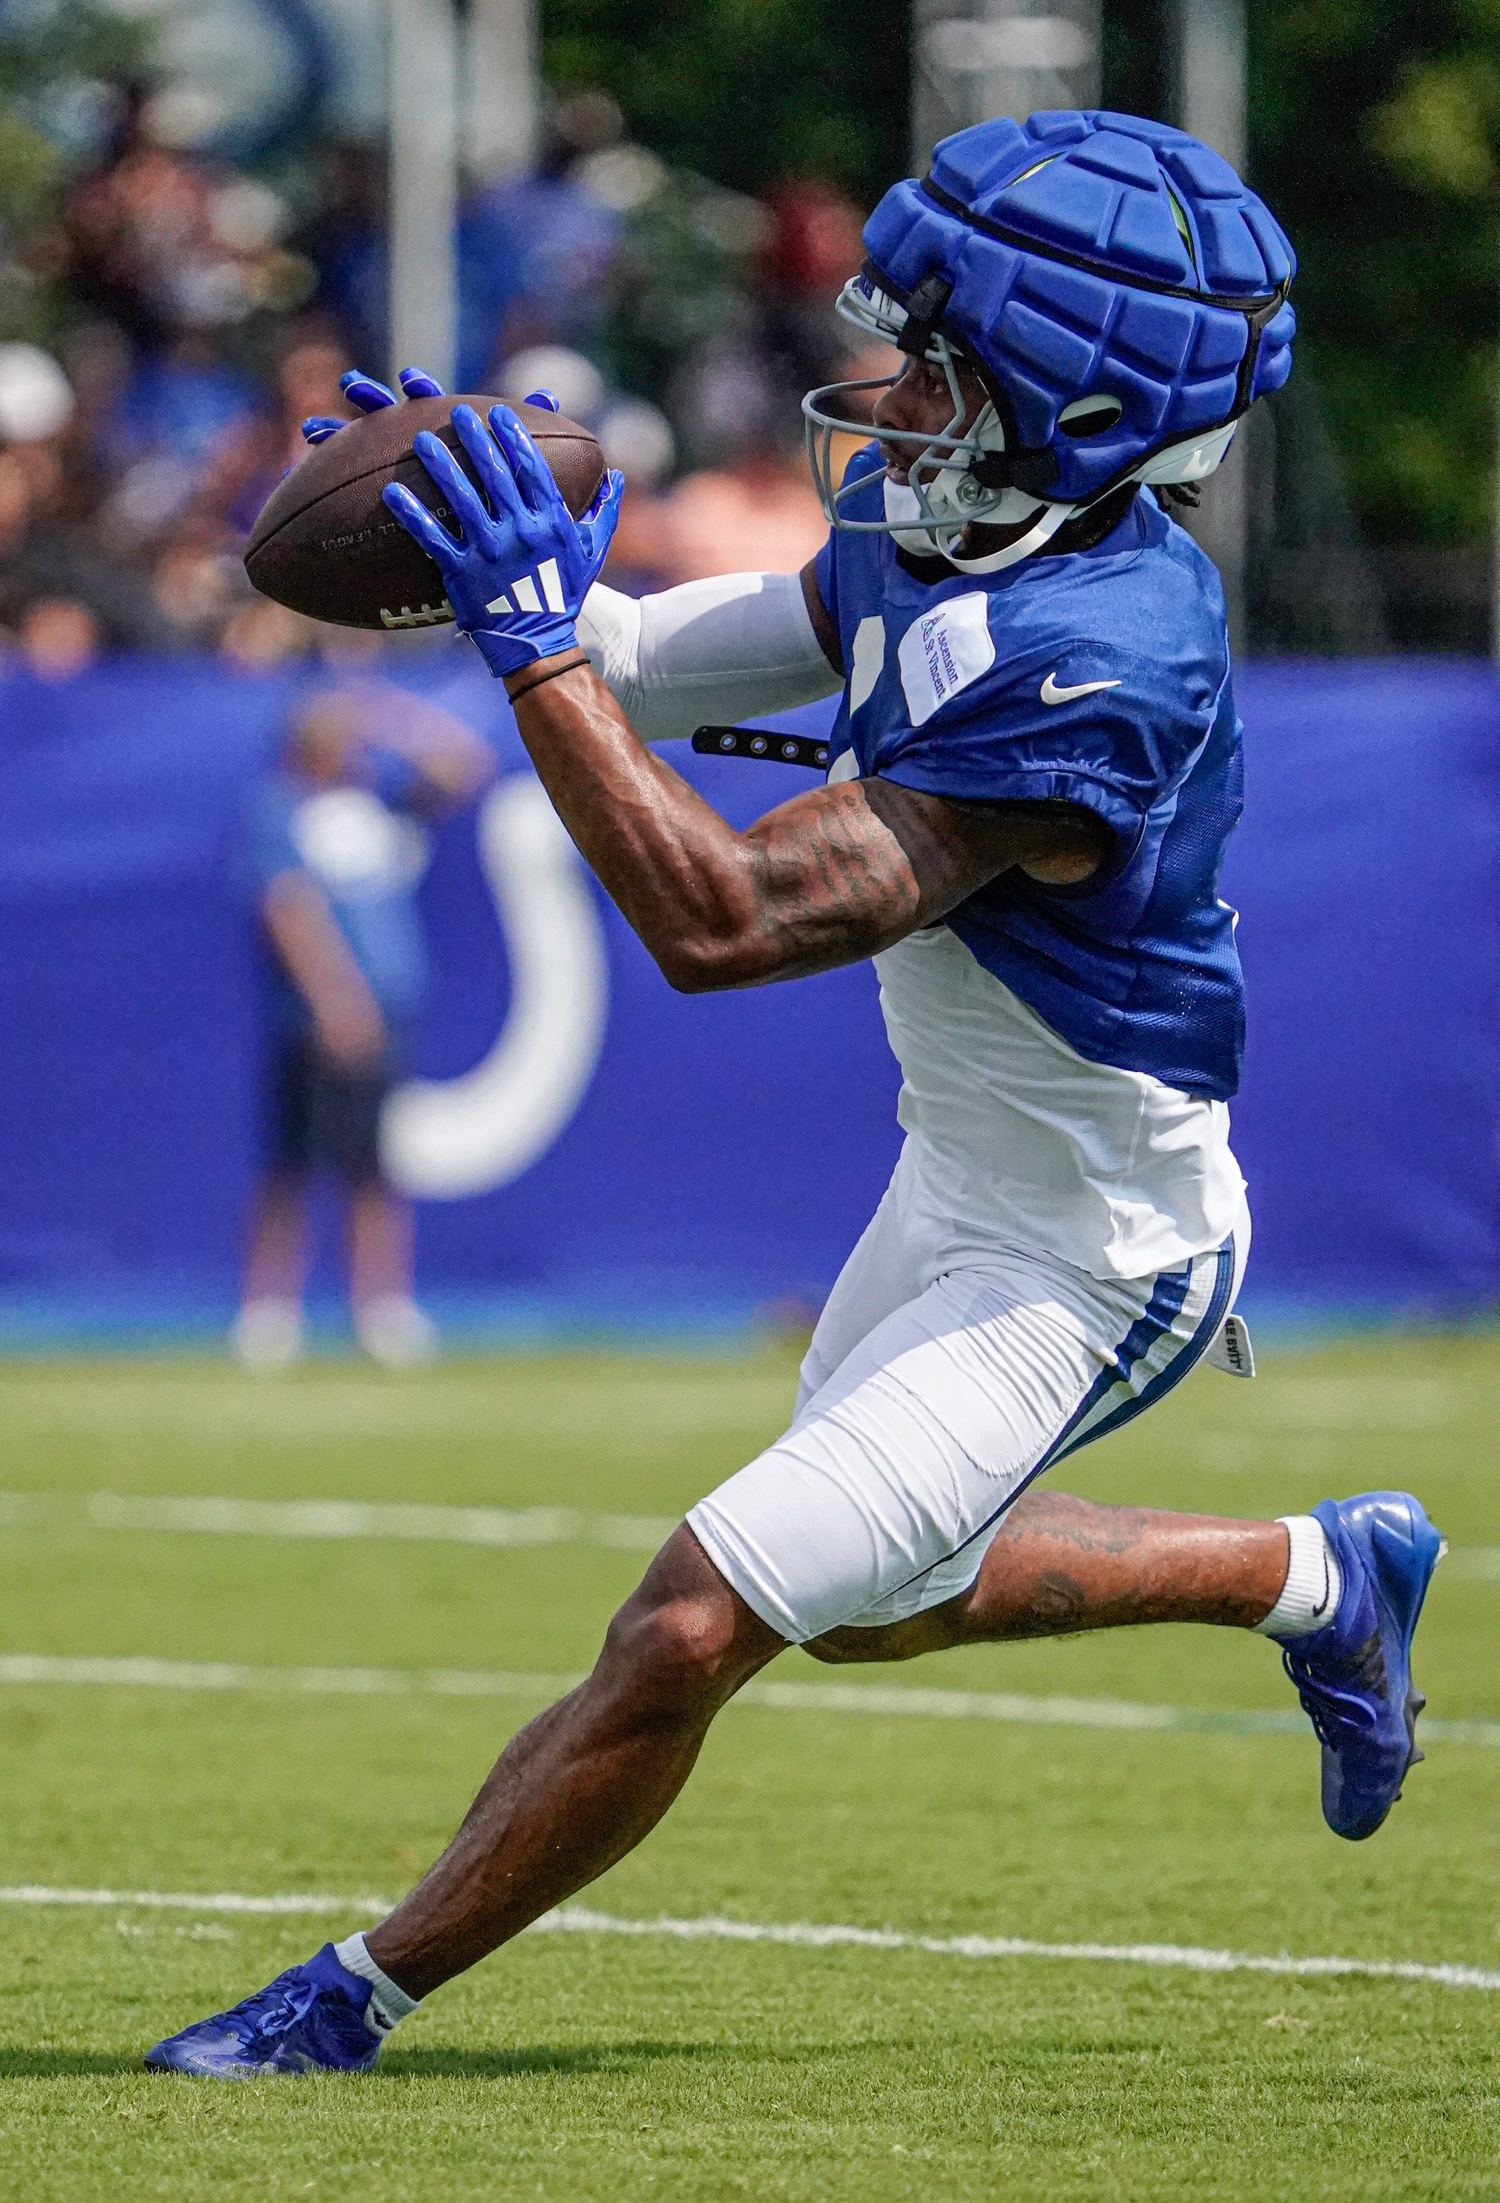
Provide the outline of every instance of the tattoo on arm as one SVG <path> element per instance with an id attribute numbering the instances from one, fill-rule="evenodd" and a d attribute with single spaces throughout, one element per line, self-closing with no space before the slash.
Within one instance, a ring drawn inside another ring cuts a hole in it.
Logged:
<path id="1" fill-rule="evenodd" d="M 545 786 L 578 847 L 673 985 L 687 992 L 738 987 L 818 972 L 863 959 L 933 921 L 1013 866 L 1050 885 L 1087 881 L 1107 854 L 1112 837 L 1100 819 L 1078 806 L 1045 803 L 959 804 L 875 778 L 829 784 L 796 797 L 737 833 L 662 760 L 643 746 L 603 684 L 584 666 L 540 685 L 518 700 L 517 723 Z"/>

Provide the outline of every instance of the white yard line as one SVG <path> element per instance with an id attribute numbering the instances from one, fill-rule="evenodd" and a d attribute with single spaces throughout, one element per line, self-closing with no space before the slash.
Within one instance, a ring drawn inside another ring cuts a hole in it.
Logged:
<path id="1" fill-rule="evenodd" d="M 575 1676 L 484 1671 L 414 1670 L 350 1667 L 259 1667 L 227 1662 L 186 1662 L 144 1658 L 106 1658 L 0 1655 L 0 1685 L 87 1685 L 184 1691 L 250 1691 L 283 1694 L 344 1695 L 426 1695 L 542 1699 L 558 1697 L 582 1678 Z"/>
<path id="2" fill-rule="evenodd" d="M 1105 1730 L 1307 1737 L 1304 1715 L 1294 1709 L 1199 1709 L 1143 1702 L 857 1684 L 777 1682 L 751 1682 L 730 1705 L 779 1712 L 967 1720 Z M 119 1687 L 181 1691 L 247 1691 L 285 1695 L 420 1695 L 549 1701 L 575 1686 L 581 1676 L 511 1671 L 416 1670 L 354 1667 L 258 1667 L 239 1663 L 15 1654 L 0 1656 L 0 1686 L 50 1685 Z M 1500 1748 L 1500 1721 L 1422 1718 L 1421 1740 Z"/>
<path id="3" fill-rule="evenodd" d="M 532 1930 L 762 1943 L 818 1948 L 849 1946 L 885 1950 L 913 1950 L 937 1956 L 973 1959 L 1020 1958 L 1121 1963 L 1212 1973 L 1243 1971 L 1292 1976 L 1355 1976 L 1436 1982 L 1448 1986 L 1500 1991 L 1500 1971 L 1463 1965 L 1316 1956 L 1264 1955 L 1167 1944 L 1058 1943 L 1017 1938 L 969 1936 L 937 1937 L 840 1925 L 746 1923 L 724 1918 L 631 1920 L 578 1907 L 565 1907 L 536 1922 Z"/>
<path id="4" fill-rule="evenodd" d="M 562 1507 L 540 1507 L 518 1510 L 458 1506 L 334 1501 L 267 1501 L 229 1497 L 163 1497 L 97 1493 L 89 1495 L 0 1492 L 0 1527 L 40 1527 L 72 1521 L 101 1530 L 240 1535 L 283 1539 L 390 1540 L 502 1547 L 566 1544 L 655 1553 L 681 1518 L 607 1514 Z"/>
<path id="5" fill-rule="evenodd" d="M 1217 1974 L 1239 1972 L 1306 1977 L 1358 1977 L 1435 1983 L 1444 1986 L 1500 1991 L 1500 1971 L 1457 1964 L 1339 1957 L 1257 1954 L 1171 1944 L 1061 1943 L 1020 1938 L 968 1935 L 941 1937 L 839 1924 L 745 1922 L 724 1917 L 634 1919 L 567 1905 L 535 1922 L 527 1933 L 567 1933 L 691 1941 L 713 1941 L 817 1949 L 848 1947 L 974 1960 L 1011 1958 L 1125 1964 Z M 20 1885 L 0 1888 L 0 1904 L 41 1907 L 139 1908 L 247 1915 L 377 1916 L 391 1909 L 388 1900 L 309 1894 L 258 1896 L 235 1893 L 176 1893 Z"/>
<path id="6" fill-rule="evenodd" d="M 361 1898 L 312 1894 L 251 1895 L 239 1893 L 181 1893 L 22 1885 L 0 1886 L 0 1904 L 41 1907 L 138 1908 L 252 1915 L 349 1915 L 382 1916 L 392 1909 L 389 1901 L 371 1897 Z"/>

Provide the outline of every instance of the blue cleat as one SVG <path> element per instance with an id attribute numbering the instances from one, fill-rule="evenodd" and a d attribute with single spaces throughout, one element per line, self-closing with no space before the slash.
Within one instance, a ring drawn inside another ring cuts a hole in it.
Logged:
<path id="1" fill-rule="evenodd" d="M 1425 1756 L 1415 1745 L 1415 1718 L 1427 1701 L 1411 1684 L 1410 1648 L 1431 1575 L 1447 1546 L 1413 1495 L 1374 1491 L 1341 1502 L 1323 1501 L 1312 1510 L 1335 1550 L 1344 1585 L 1334 1619 L 1320 1631 L 1283 1641 L 1282 1659 L 1322 1746 L 1322 1810 L 1330 1829 L 1349 1840 L 1362 1840 L 1376 1832 L 1399 1797 L 1407 1769 Z"/>
<path id="2" fill-rule="evenodd" d="M 373 1985 L 343 1968 L 330 1942 L 308 1961 L 284 1971 L 265 1988 L 225 2012 L 188 2027 L 154 2046 L 144 2060 L 148 2070 L 235 2079 L 326 2070 L 344 2072 L 366 2071 L 377 2059 L 381 2039 L 365 2017 Z"/>

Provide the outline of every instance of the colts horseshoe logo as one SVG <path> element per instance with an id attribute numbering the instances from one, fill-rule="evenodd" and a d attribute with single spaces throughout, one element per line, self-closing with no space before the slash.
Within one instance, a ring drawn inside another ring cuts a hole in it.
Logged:
<path id="1" fill-rule="evenodd" d="M 492 791 L 479 814 L 479 855 L 506 941 L 512 978 L 509 1012 L 492 1049 L 474 1069 L 448 1080 L 411 1079 L 396 1088 L 386 1103 L 381 1129 L 382 1162 L 393 1183 L 418 1198 L 452 1200 L 483 1194 L 512 1182 L 546 1153 L 575 1114 L 592 1077 L 602 1045 L 607 1009 L 607 961 L 598 913 L 575 850 L 539 782 L 517 774 Z"/>

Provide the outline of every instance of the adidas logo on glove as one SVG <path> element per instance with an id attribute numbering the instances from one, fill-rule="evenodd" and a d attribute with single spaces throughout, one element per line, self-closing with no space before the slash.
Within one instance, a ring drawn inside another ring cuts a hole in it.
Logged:
<path id="1" fill-rule="evenodd" d="M 545 609 L 555 613 L 565 613 L 568 609 L 555 559 L 549 559 L 542 562 L 533 576 L 524 575 L 510 584 L 511 595 L 507 597 L 503 592 L 485 605 L 488 612 L 502 614 L 516 611 L 538 613 Z"/>

